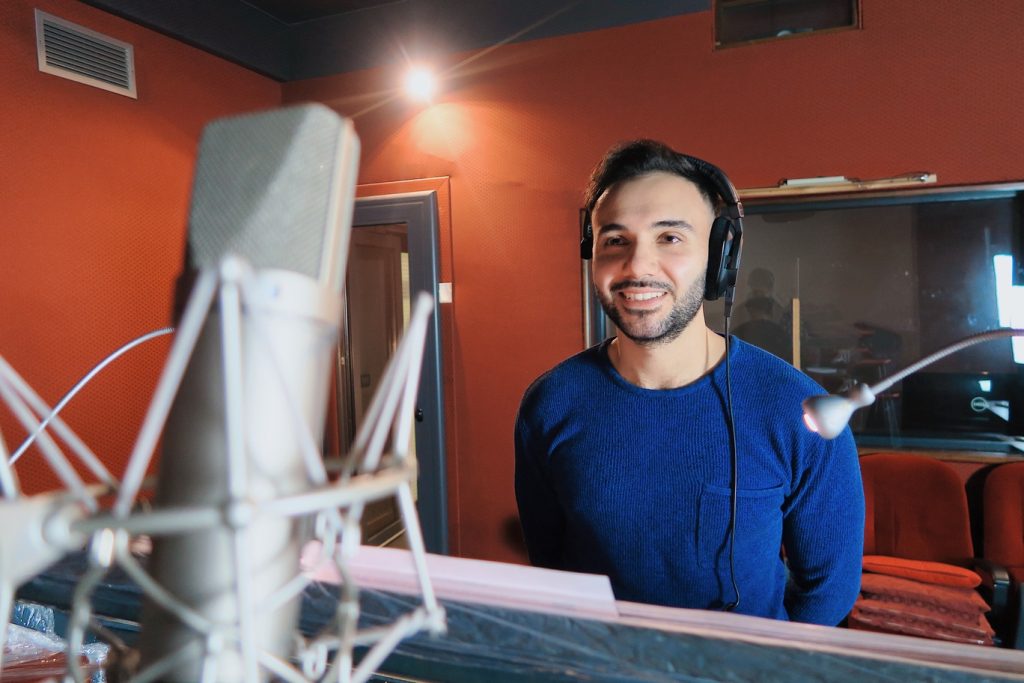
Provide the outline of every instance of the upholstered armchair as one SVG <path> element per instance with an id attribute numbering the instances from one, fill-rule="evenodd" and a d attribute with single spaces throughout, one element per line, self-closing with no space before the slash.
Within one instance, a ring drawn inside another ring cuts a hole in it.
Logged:
<path id="1" fill-rule="evenodd" d="M 1012 586 L 1005 608 L 992 616 L 1007 643 L 1018 649 L 1024 649 L 1024 602 L 1022 598 L 1024 582 L 1024 461 L 997 466 L 991 471 L 985 481 L 983 497 L 984 521 L 984 558 L 1007 569 Z"/>
<path id="2" fill-rule="evenodd" d="M 881 453 L 864 456 L 860 459 L 865 492 L 866 513 L 864 570 L 860 596 L 849 618 L 849 627 L 983 645 L 993 645 L 994 633 L 985 616 L 990 607 L 977 591 L 984 579 L 976 569 L 965 488 L 957 473 L 947 464 L 927 457 L 900 453 Z"/>

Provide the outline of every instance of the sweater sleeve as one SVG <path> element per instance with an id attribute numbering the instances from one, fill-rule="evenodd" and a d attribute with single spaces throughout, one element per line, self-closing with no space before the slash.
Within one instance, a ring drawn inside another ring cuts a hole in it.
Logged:
<path id="1" fill-rule="evenodd" d="M 515 490 L 520 520 L 531 564 L 538 566 L 557 569 L 562 568 L 564 547 L 565 521 L 553 487 L 548 476 L 546 449 L 538 440 L 530 427 L 528 402 L 524 399 L 515 425 Z"/>
<path id="2" fill-rule="evenodd" d="M 836 626 L 851 610 L 859 592 L 863 550 L 865 506 L 857 452 L 850 429 L 846 429 L 836 440 L 828 441 L 813 434 L 804 454 L 794 489 L 786 504 L 783 537 L 787 561 L 791 574 L 784 605 L 792 621 Z"/>

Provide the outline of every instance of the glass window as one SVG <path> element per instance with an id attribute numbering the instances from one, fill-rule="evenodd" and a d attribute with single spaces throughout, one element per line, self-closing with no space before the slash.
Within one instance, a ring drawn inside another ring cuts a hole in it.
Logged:
<path id="1" fill-rule="evenodd" d="M 858 0 L 715 0 L 715 33 L 716 47 L 780 38 L 828 29 L 854 28 L 858 26 Z"/>
<path id="2" fill-rule="evenodd" d="M 1019 229 L 1022 206 L 1018 187 L 825 201 L 781 201 L 746 206 L 743 260 L 731 325 L 733 333 L 794 363 L 831 392 L 844 390 L 858 381 L 871 385 L 924 356 L 966 336 L 1002 326 L 1024 326 L 1024 316 L 1014 320 L 1014 302 L 1024 300 L 1012 280 L 1015 234 Z M 875 404 L 856 413 L 851 424 L 861 446 L 937 447 L 1010 452 L 1024 449 L 1024 410 L 1020 379 L 1024 350 L 1019 341 L 1007 339 L 982 343 L 935 363 L 879 395 Z M 720 331 L 723 326 L 721 305 L 705 306 L 709 325 Z"/>

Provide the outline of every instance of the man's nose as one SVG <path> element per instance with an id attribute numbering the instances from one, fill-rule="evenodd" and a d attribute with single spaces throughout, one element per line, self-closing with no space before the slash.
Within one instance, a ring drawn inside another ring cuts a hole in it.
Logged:
<path id="1" fill-rule="evenodd" d="M 637 278 L 644 276 L 652 275 L 657 272 L 657 258 L 656 247 L 643 241 L 637 241 L 631 246 L 623 266 L 624 273 Z"/>

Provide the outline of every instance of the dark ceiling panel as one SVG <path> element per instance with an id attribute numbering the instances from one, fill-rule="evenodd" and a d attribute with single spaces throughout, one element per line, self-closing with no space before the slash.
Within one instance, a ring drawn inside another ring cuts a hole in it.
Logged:
<path id="1" fill-rule="evenodd" d="M 430 60 L 439 54 L 480 49 L 501 43 L 526 41 L 606 28 L 709 10 L 712 0 L 409 0 L 401 3 L 373 8 L 343 16 L 334 16 L 293 26 L 290 80 L 298 80 L 396 63 L 402 60 Z"/>
<path id="2" fill-rule="evenodd" d="M 335 15 L 404 2 L 407 0 L 241 0 L 246 4 L 250 5 L 266 13 L 284 23 L 291 24 L 314 20 Z"/>
<path id="3" fill-rule="evenodd" d="M 281 81 L 293 81 L 395 63 L 409 59 L 433 59 L 442 54 L 594 30 L 708 10 L 712 0 L 81 0 Z"/>
<path id="4" fill-rule="evenodd" d="M 289 26 L 246 3 L 235 0 L 80 0 L 86 3 L 136 23 L 280 81 L 289 80 Z"/>

